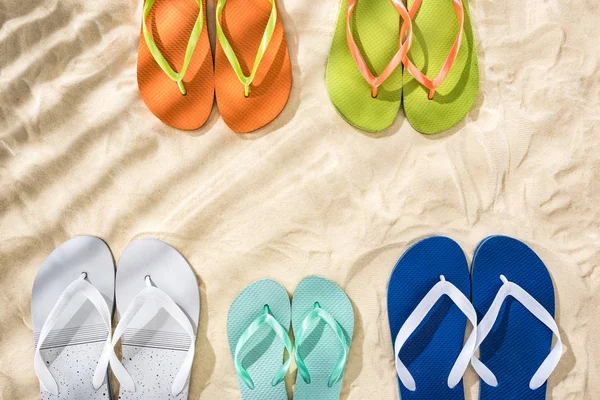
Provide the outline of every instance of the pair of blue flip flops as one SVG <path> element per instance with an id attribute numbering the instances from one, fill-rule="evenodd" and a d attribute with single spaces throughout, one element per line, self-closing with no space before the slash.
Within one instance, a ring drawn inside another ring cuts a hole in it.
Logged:
<path id="1" fill-rule="evenodd" d="M 533 250 L 520 241 L 504 236 L 493 236 L 484 240 L 477 248 L 470 273 L 465 255 L 457 243 L 447 237 L 432 237 L 416 243 L 399 260 L 390 278 L 388 289 L 388 311 L 401 399 L 464 399 L 462 376 L 470 363 L 481 378 L 480 400 L 542 400 L 546 398 L 546 382 L 561 357 L 562 345 L 558 328 L 554 320 L 555 301 L 552 280 L 546 267 Z M 468 338 L 464 342 L 467 320 L 474 327 Z M 558 339 L 556 345 L 551 349 L 553 332 Z"/>

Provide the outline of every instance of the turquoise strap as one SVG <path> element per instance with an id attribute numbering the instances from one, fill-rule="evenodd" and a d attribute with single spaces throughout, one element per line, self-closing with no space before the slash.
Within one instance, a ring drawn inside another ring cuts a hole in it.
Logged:
<path id="1" fill-rule="evenodd" d="M 172 80 L 176 82 L 182 94 L 185 95 L 187 92 L 182 82 L 196 46 L 203 29 L 204 13 L 202 0 L 195 0 L 198 5 L 200 10 L 187 46 L 183 66 L 180 72 L 176 73 L 171 67 L 158 48 L 153 39 L 152 34 L 148 31 L 146 20 L 155 1 L 156 0 L 146 0 L 143 11 L 143 32 L 144 38 L 150 52 L 159 66 Z"/>
<path id="2" fill-rule="evenodd" d="M 341 343 L 344 352 L 329 377 L 328 384 L 330 388 L 341 379 L 347 361 L 349 348 L 344 332 L 342 328 L 332 315 L 320 307 L 319 303 L 317 302 L 314 309 L 307 315 L 303 321 L 299 332 L 296 332 L 297 338 L 295 345 L 295 358 L 299 373 L 302 378 L 307 384 L 311 383 L 310 375 L 306 366 L 300 355 L 298 350 L 302 343 L 306 338 L 308 330 L 315 323 L 320 319 L 327 323 L 331 327 Z"/>
<path id="3" fill-rule="evenodd" d="M 250 76 L 245 76 L 243 72 L 237 57 L 234 51 L 222 29 L 220 21 L 221 16 L 227 0 L 218 0 L 216 7 L 216 23 L 217 37 L 224 52 L 239 80 L 244 86 L 244 91 L 245 97 L 248 97 L 250 92 L 250 86 L 254 79 L 260 63 L 267 49 L 274 32 L 277 20 L 277 12 L 275 0 L 269 0 L 272 5 L 272 10 L 264 33 L 252 68 Z"/>
<path id="4" fill-rule="evenodd" d="M 282 382 L 289 369 L 291 362 L 291 355 L 293 351 L 293 347 L 289 338 L 287 330 L 271 315 L 268 305 L 264 305 L 264 312 L 252 322 L 240 337 L 236 346 L 234 358 L 234 365 L 237 374 L 250 389 L 254 389 L 254 383 L 247 371 L 243 366 L 239 356 L 242 349 L 249 340 L 258 330 L 262 325 L 267 324 L 275 332 L 277 337 L 282 341 L 290 356 L 282 365 L 272 380 L 272 385 L 275 386 Z"/>

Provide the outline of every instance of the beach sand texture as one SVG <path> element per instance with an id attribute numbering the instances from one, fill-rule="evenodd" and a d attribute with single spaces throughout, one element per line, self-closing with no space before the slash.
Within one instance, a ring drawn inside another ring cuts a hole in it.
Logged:
<path id="1" fill-rule="evenodd" d="M 190 134 L 166 127 L 146 109 L 137 88 L 136 69 L 142 1 L 0 0 L 0 399 L 39 399 L 39 384 L 34 372 L 30 306 L 31 286 L 40 265 L 56 246 L 76 235 L 95 235 L 108 242 L 117 261 L 130 240 L 155 236 L 179 250 L 194 268 L 201 286 L 202 311 L 189 399 L 239 399 L 239 392 L 227 341 L 226 322 L 229 305 L 244 287 L 258 278 L 273 278 L 291 292 L 306 275 L 317 274 L 333 280 L 345 289 L 355 308 L 356 328 L 340 399 L 398 399 L 398 390 L 386 306 L 387 281 L 396 261 L 411 244 L 434 233 L 453 237 L 471 258 L 478 243 L 490 234 L 504 234 L 526 241 L 539 255 L 549 268 L 557 292 L 557 318 L 565 346 L 564 357 L 549 382 L 548 399 L 600 399 L 600 207 L 600 23 L 600 3 L 591 0 L 471 1 L 481 76 L 481 91 L 475 106 L 460 125 L 441 135 L 425 137 L 414 131 L 400 113 L 393 127 L 379 134 L 365 134 L 346 124 L 331 105 L 325 86 L 325 67 L 339 6 L 338 1 L 279 0 L 293 66 L 294 84 L 288 105 L 276 120 L 254 134 L 238 135 L 227 129 L 215 106 L 206 126 Z M 478 379 L 470 367 L 464 381 L 468 399 L 477 399 Z M 214 44 L 214 6 L 209 4 L 209 24 Z M 291 396 L 295 372 L 286 381 Z"/>

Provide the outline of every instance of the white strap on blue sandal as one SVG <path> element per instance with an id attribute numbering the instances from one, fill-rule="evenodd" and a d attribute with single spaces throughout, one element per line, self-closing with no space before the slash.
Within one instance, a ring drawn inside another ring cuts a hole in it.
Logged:
<path id="1" fill-rule="evenodd" d="M 473 258 L 471 279 L 472 287 L 471 301 L 480 318 L 478 328 L 476 349 L 478 353 L 471 363 L 480 377 L 480 400 L 508 399 L 531 400 L 545 400 L 547 396 L 547 381 L 559 362 L 563 347 L 558 326 L 554 319 L 555 305 L 555 294 L 552 279 L 545 264 L 528 245 L 516 239 L 504 236 L 492 236 L 483 240 L 478 247 Z M 552 347 L 553 335 L 557 337 L 556 344 Z"/>
<path id="2" fill-rule="evenodd" d="M 468 298 L 454 285 L 446 280 L 442 274 L 439 282 L 435 284 L 432 288 L 421 301 L 403 324 L 396 337 L 394 347 L 396 370 L 398 376 L 402 383 L 409 391 L 416 391 L 416 382 L 406 367 L 400 359 L 400 354 L 402 347 L 423 321 L 440 298 L 446 295 L 450 298 L 467 317 L 474 328 L 454 364 L 448 377 L 448 387 L 453 388 L 460 382 L 464 374 L 475 351 L 477 331 L 477 320 L 476 313 Z"/>
<path id="3" fill-rule="evenodd" d="M 558 364 L 562 355 L 562 343 L 558 327 L 554 319 L 546 309 L 526 291 L 515 283 L 508 281 L 504 275 L 500 275 L 500 278 L 503 283 L 488 311 L 479 324 L 477 330 L 477 349 L 486 338 L 495 324 L 503 304 L 508 297 L 511 296 L 521 303 L 528 311 L 545 325 L 553 332 L 557 339 L 556 343 L 552 350 L 534 374 L 529 383 L 529 388 L 535 390 L 542 386 L 548 379 Z M 472 364 L 475 370 L 482 380 L 488 385 L 496 387 L 498 384 L 498 380 L 491 370 L 487 367 L 473 354 L 472 360 Z"/>

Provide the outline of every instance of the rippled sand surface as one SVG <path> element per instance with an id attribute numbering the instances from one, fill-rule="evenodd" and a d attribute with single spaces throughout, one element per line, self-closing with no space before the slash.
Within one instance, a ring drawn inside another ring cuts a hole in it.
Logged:
<path id="1" fill-rule="evenodd" d="M 549 384 L 549 399 L 600 399 L 600 266 L 600 46 L 599 2 L 590 0 L 561 1 L 477 0 L 471 1 L 481 68 L 481 93 L 472 112 L 458 128 L 434 137 L 421 136 L 400 116 L 392 128 L 380 135 L 366 135 L 348 126 L 336 113 L 327 96 L 324 79 L 326 60 L 339 5 L 337 1 L 279 0 L 290 48 L 295 81 L 289 104 L 277 120 L 254 135 L 235 135 L 224 125 L 215 108 L 206 126 L 191 136 L 164 126 L 145 108 L 136 86 L 136 62 L 142 1 L 0 0 L 0 399 L 39 399 L 38 383 L 33 370 L 33 339 L 30 316 L 30 290 L 39 265 L 56 246 L 75 235 L 97 235 L 108 242 L 117 260 L 131 239 L 156 236 L 176 247 L 189 261 L 201 281 L 202 303 L 201 323 L 189 399 L 238 399 L 239 393 L 227 342 L 226 321 L 228 308 L 238 292 L 255 279 L 267 277 L 280 281 L 291 292 L 304 276 L 317 273 L 338 282 L 352 299 L 356 312 L 356 330 L 341 399 L 398 399 L 385 301 L 387 281 L 396 260 L 413 242 L 433 234 L 449 235 L 460 243 L 470 258 L 480 239 L 498 233 L 517 237 L 532 246 L 547 264 L 557 289 L 557 316 L 566 351 Z M 470 368 L 465 380 L 469 399 L 477 399 L 477 379 Z M 209 22 L 214 39 L 213 5 Z"/>

